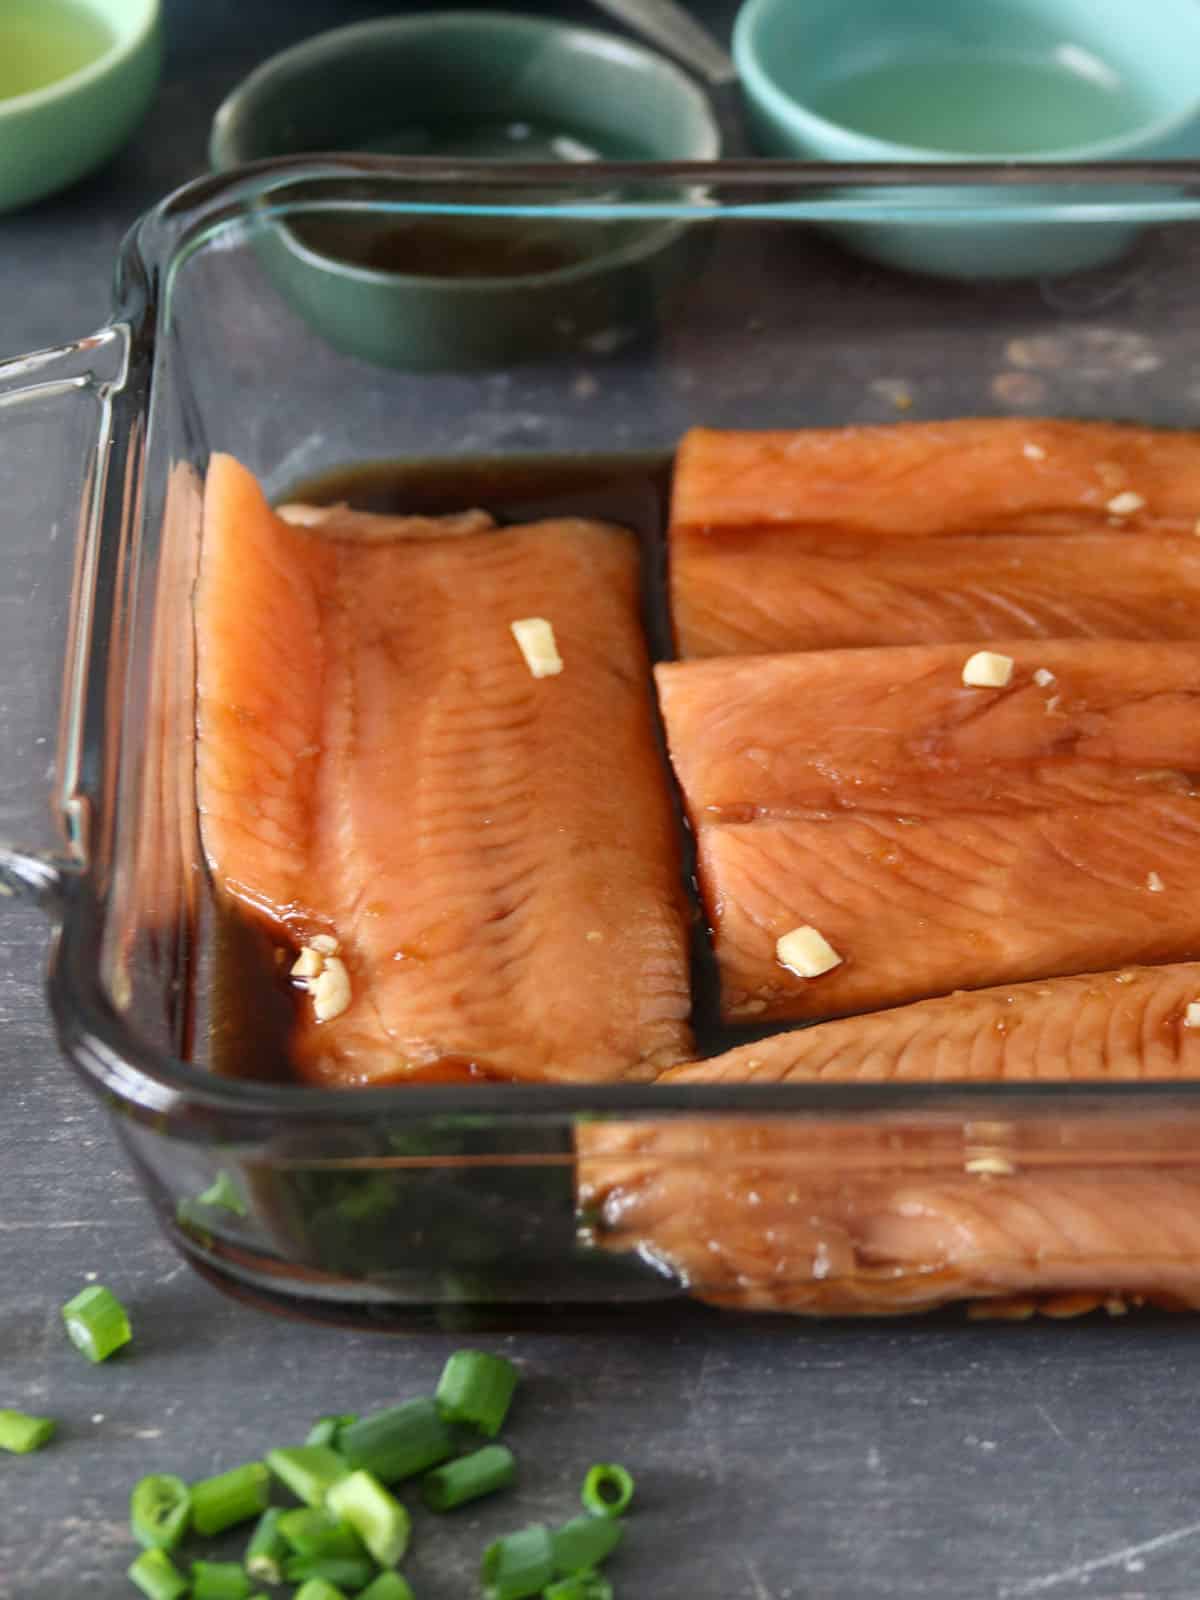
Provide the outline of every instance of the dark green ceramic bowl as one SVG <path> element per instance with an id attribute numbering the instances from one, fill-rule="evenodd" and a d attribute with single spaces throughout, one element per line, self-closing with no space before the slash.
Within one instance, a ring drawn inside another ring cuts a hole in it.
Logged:
<path id="1" fill-rule="evenodd" d="M 569 24 L 505 13 L 444 12 L 368 22 L 322 34 L 273 58 L 250 75 L 218 109 L 209 152 L 218 171 L 264 158 L 338 151 L 488 160 L 490 173 L 535 159 L 561 162 L 565 177 L 583 151 L 609 161 L 715 159 L 720 149 L 716 123 L 705 95 L 671 62 L 618 37 Z M 470 367 L 564 352 L 609 350 L 647 325 L 687 253 L 679 223 L 553 216 L 554 188 L 527 191 L 528 208 L 543 215 L 486 215 L 486 191 L 463 180 L 461 213 L 446 205 L 444 182 L 428 210 L 369 201 L 362 208 L 330 207 L 292 216 L 266 234 L 263 260 L 290 302 L 337 347 L 372 361 L 408 367 Z"/>

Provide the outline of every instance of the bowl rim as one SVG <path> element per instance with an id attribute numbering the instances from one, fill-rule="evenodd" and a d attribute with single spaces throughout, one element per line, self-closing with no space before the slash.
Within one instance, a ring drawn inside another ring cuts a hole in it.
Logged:
<path id="1" fill-rule="evenodd" d="M 481 11 L 457 9 L 370 19 L 317 33 L 267 58 L 240 80 L 218 105 L 210 124 L 208 153 L 211 169 L 223 173 L 246 163 L 237 135 L 239 122 L 245 120 L 245 106 L 282 72 L 297 66 L 315 66 L 333 55 L 351 54 L 360 43 L 365 52 L 381 40 L 431 34 L 524 34 L 533 37 L 581 40 L 591 52 L 642 69 L 649 68 L 678 92 L 704 141 L 687 159 L 701 161 L 718 159 L 722 133 L 710 99 L 701 86 L 669 56 L 621 35 L 564 19 L 510 11 Z M 321 152 L 278 152 L 262 160 L 309 159 Z M 578 163 L 584 170 L 594 163 Z"/>
<path id="2" fill-rule="evenodd" d="M 93 85 L 140 52 L 158 29 L 161 19 L 161 0 L 141 0 L 141 15 L 136 17 L 127 33 L 118 33 L 108 7 L 92 4 L 87 8 L 116 35 L 112 44 L 100 55 L 74 71 L 35 90 L 0 99 L 0 127 L 6 118 L 29 111 L 39 110 L 69 99 L 76 93 Z"/>
<path id="3" fill-rule="evenodd" d="M 1165 141 L 1200 118 L 1200 89 L 1189 105 L 1140 124 L 1133 132 L 1083 144 L 1048 146 L 1035 152 L 957 152 L 952 149 L 884 139 L 815 112 L 808 103 L 792 96 L 780 86 L 765 63 L 756 34 L 779 9 L 779 0 L 745 0 L 735 19 L 731 50 L 745 97 L 752 107 L 758 103 L 787 127 L 789 135 L 801 137 L 806 130 L 854 142 L 854 156 L 827 158 L 809 156 L 814 160 L 892 161 L 908 163 L 955 162 L 991 165 L 1015 162 L 1061 164 L 1138 158 L 1138 153 Z M 1180 18 L 1189 17 L 1200 38 L 1200 11 L 1190 4 L 1177 11 Z M 797 152 L 793 159 L 806 159 Z"/>

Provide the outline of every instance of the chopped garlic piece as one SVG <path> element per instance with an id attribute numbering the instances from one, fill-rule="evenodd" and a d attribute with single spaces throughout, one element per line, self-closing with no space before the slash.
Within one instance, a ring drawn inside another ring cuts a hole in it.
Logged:
<path id="1" fill-rule="evenodd" d="M 1162 892 L 1164 888 L 1164 884 L 1162 879 L 1156 871 L 1152 871 L 1147 875 L 1146 884 L 1147 891 L 1155 893 Z"/>
<path id="2" fill-rule="evenodd" d="M 1046 668 L 1037 668 L 1033 674 L 1034 682 L 1040 687 L 1045 687 L 1055 682 L 1056 680 L 1055 674 Z"/>
<path id="3" fill-rule="evenodd" d="M 1184 1020 L 1184 1026 L 1190 1028 L 1200 1028 L 1200 1001 L 1194 1001 L 1189 1003 L 1186 1009 Z"/>
<path id="4" fill-rule="evenodd" d="M 587 942 L 602 942 L 603 938 L 602 932 L 598 930 L 589 930 L 585 936 Z"/>
<path id="5" fill-rule="evenodd" d="M 329 1021 L 348 1009 L 351 998 L 349 976 L 343 962 L 338 957 L 330 956 L 325 961 L 323 971 L 309 984 L 314 1004 L 314 1015 L 318 1022 Z"/>
<path id="6" fill-rule="evenodd" d="M 510 625 L 511 631 L 520 649 L 532 676 L 538 678 L 560 674 L 563 669 L 563 662 L 558 651 L 552 624 L 544 618 L 531 617 L 513 621 Z"/>
<path id="7" fill-rule="evenodd" d="M 1060 696 L 1054 695 L 1047 700 L 1045 707 L 1046 714 L 1051 715 L 1056 714 L 1060 703 Z"/>
<path id="8" fill-rule="evenodd" d="M 776 942 L 776 955 L 780 963 L 798 976 L 809 978 L 818 976 L 841 964 L 842 958 L 814 926 L 802 925 L 790 931 Z"/>
<path id="9" fill-rule="evenodd" d="M 1013 658 L 989 651 L 978 651 L 965 662 L 962 672 L 962 681 L 965 686 L 990 687 L 1004 687 L 1011 681 L 1014 665 Z"/>
<path id="10" fill-rule="evenodd" d="M 1146 505 L 1143 497 L 1132 491 L 1125 491 L 1110 499 L 1107 503 L 1106 508 L 1112 515 L 1122 516 L 1134 513 L 1142 509 Z"/>
<path id="11" fill-rule="evenodd" d="M 973 1156 L 965 1162 L 965 1171 L 974 1174 L 990 1176 L 1011 1176 L 1015 1174 L 1016 1169 L 1011 1162 L 1000 1156 L 992 1154 Z"/>
<path id="12" fill-rule="evenodd" d="M 1033 442 L 1026 442 L 1023 446 L 1023 453 L 1029 460 L 1044 460 L 1046 457 L 1046 451 L 1040 446 Z"/>
<path id="13" fill-rule="evenodd" d="M 311 948 L 325 956 L 335 955 L 340 947 L 336 938 L 326 934 L 317 934 L 310 941 Z"/>
<path id="14" fill-rule="evenodd" d="M 324 968 L 324 958 L 318 950 L 311 946 L 305 946 L 301 950 L 299 955 L 291 968 L 291 976 L 300 979 L 309 979 L 317 977 Z"/>
<path id="15" fill-rule="evenodd" d="M 292 525 L 306 527 L 319 526 L 335 515 L 339 507 L 319 506 L 300 503 L 289 503 L 276 507 L 276 514 L 279 518 Z"/>

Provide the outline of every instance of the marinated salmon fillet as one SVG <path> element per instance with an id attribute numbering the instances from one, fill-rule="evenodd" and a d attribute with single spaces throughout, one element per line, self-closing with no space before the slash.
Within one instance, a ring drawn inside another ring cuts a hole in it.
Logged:
<path id="1" fill-rule="evenodd" d="M 1005 688 L 965 687 L 969 645 L 914 646 L 661 664 L 656 671 L 669 745 L 697 842 L 699 878 L 713 935 L 727 1019 L 805 1019 L 873 1009 L 956 989 L 1200 955 L 1200 644 L 1020 640 L 999 647 L 1014 665 Z M 838 963 L 810 978 L 791 968 L 777 941 L 802 927 L 817 930 Z"/>
<path id="2" fill-rule="evenodd" d="M 310 991 L 300 996 L 292 1057 L 302 1076 L 335 1085 L 463 1076 L 586 1081 L 647 1078 L 691 1052 L 686 917 L 674 820 L 653 718 L 648 662 L 639 624 L 638 550 L 632 536 L 612 526 L 569 519 L 497 530 L 480 512 L 442 522 L 288 508 L 288 521 L 270 509 L 251 475 L 226 455 L 209 464 L 196 612 L 198 664 L 198 785 L 204 846 L 219 892 L 277 935 Z M 531 616 L 550 621 L 563 665 L 558 675 L 534 678 L 509 624 Z"/>
<path id="3" fill-rule="evenodd" d="M 968 1297 L 1000 1297 L 1006 1310 L 1033 1308 L 1029 1296 L 1070 1296 L 1049 1303 L 1059 1313 L 1133 1296 L 1200 1307 L 1200 1177 L 1195 1166 L 1196 1113 L 1140 1108 L 1106 1119 L 1041 1110 L 1027 1123 L 1016 1110 L 1012 1122 L 876 1109 L 872 1124 L 805 1118 L 799 1101 L 794 1120 L 714 1117 L 665 1123 L 590 1125 L 579 1130 L 581 1199 L 592 1211 L 597 1239 L 612 1249 L 638 1251 L 679 1276 L 700 1298 L 744 1308 L 828 1314 L 884 1314 L 920 1310 Z M 780 1034 L 663 1075 L 667 1085 L 973 1083 L 1176 1081 L 1200 1077 L 1200 1025 L 1188 1027 L 1189 1007 L 1200 1001 L 1200 966 L 1126 970 L 939 998 L 884 1013 Z"/>
<path id="4" fill-rule="evenodd" d="M 1200 636 L 1200 434 L 1089 422 L 982 419 L 793 432 L 725 432 L 697 429 L 684 436 L 676 462 L 670 528 L 670 594 L 681 657 L 1026 637 L 1194 638 Z"/>

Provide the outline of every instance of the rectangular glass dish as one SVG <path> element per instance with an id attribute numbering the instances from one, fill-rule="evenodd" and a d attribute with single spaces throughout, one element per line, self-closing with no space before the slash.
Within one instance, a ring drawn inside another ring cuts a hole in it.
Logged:
<path id="1" fill-rule="evenodd" d="M 62 1051 L 108 1107 L 162 1225 L 190 1261 L 226 1289 L 272 1306 L 396 1327 L 479 1314 L 502 1323 L 684 1304 L 836 1314 L 922 1309 L 968 1297 L 1015 1316 L 1038 1304 L 1059 1313 L 1147 1296 L 1164 1305 L 1200 1305 L 1200 1082 L 891 1083 L 577 1087 L 466 1083 L 337 1092 L 264 1079 L 253 1026 L 234 1029 L 214 1001 L 215 972 L 229 960 L 200 844 L 194 779 L 195 681 L 192 611 L 203 475 L 212 451 L 234 453 L 277 499 L 332 471 L 379 460 L 439 465 L 582 457 L 603 477 L 606 457 L 666 456 L 689 427 L 792 428 L 975 416 L 1051 416 L 1194 428 L 1200 421 L 1200 165 L 1099 168 L 831 168 L 777 164 L 508 169 L 360 158 L 278 162 L 190 185 L 137 225 L 119 257 L 113 321 L 88 339 L 0 366 L 0 474 L 16 542 L 2 586 L 29 672 L 28 720 L 1 719 L 0 883 L 39 900 L 60 926 L 48 986 Z M 1038 1226 L 961 1260 L 964 1222 L 1004 1184 Z M 856 1232 L 845 1219 L 870 1213 L 933 1218 L 918 1258 L 889 1255 L 886 1226 Z M 47 756 L 58 729 L 51 807 L 46 808 Z M 899 271 L 885 261 L 933 266 L 936 277 Z"/>

